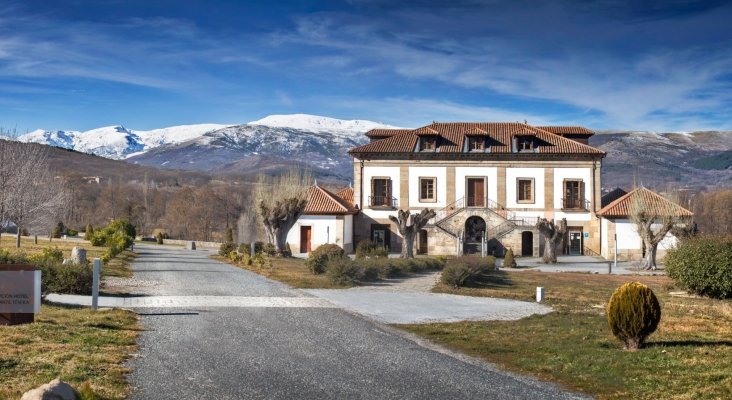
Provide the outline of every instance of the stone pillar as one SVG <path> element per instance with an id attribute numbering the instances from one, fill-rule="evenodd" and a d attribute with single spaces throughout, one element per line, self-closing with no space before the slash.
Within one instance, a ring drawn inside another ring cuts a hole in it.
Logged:
<path id="1" fill-rule="evenodd" d="M 547 167 L 543 170 L 545 171 L 544 182 L 544 200 L 545 218 L 550 219 L 554 219 L 554 201 L 555 197 L 554 190 L 554 168 Z"/>
<path id="2" fill-rule="evenodd" d="M 405 210 L 409 209 L 409 167 L 403 164 L 400 168 L 400 191 L 398 195 L 399 207 L 397 208 Z"/>
<path id="3" fill-rule="evenodd" d="M 501 205 L 506 206 L 507 202 L 506 183 L 506 167 L 497 167 L 497 202 Z"/>
<path id="4" fill-rule="evenodd" d="M 456 175 L 454 166 L 448 166 L 446 169 L 446 201 L 447 205 L 454 203 L 456 200 L 457 195 L 456 190 Z"/>
<path id="5" fill-rule="evenodd" d="M 77 247 L 73 247 L 72 249 L 71 256 L 71 260 L 73 264 L 85 265 L 87 262 L 87 252 L 85 249 Z"/>

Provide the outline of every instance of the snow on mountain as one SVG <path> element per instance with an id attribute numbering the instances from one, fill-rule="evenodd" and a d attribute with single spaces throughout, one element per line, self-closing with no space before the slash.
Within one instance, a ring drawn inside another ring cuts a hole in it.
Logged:
<path id="1" fill-rule="evenodd" d="M 345 133 L 353 135 L 360 135 L 374 128 L 392 128 L 396 129 L 397 127 L 387 125 L 367 120 L 343 120 L 307 114 L 292 114 L 288 115 L 271 115 L 259 120 L 249 122 L 250 125 L 260 125 L 272 127 L 279 127 L 290 128 L 312 132 L 336 132 Z"/>

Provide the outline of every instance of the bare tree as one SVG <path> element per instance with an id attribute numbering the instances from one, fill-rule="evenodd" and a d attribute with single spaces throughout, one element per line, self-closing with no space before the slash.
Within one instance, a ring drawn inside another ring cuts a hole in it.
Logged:
<path id="1" fill-rule="evenodd" d="M 2 198 L 4 217 L 11 221 L 17 226 L 18 232 L 16 246 L 20 246 L 20 234 L 26 229 L 37 231 L 43 228 L 47 228 L 64 212 L 68 199 L 67 192 L 63 179 L 54 177 L 49 167 L 47 148 L 37 145 L 1 143 L 0 148 L 0 158 L 4 162 L 0 165 L 0 185 L 3 178 L 1 176 L 10 176 L 4 187 Z"/>
<path id="2" fill-rule="evenodd" d="M 639 267 L 645 270 L 653 270 L 657 269 L 656 260 L 657 248 L 659 244 L 672 229 L 690 224 L 691 215 L 686 215 L 683 209 L 674 202 L 644 188 L 640 188 L 630 204 L 630 219 L 635 224 L 636 230 L 642 241 L 645 253 Z"/>
<path id="3" fill-rule="evenodd" d="M 399 233 L 402 235 L 403 239 L 402 243 L 401 258 L 414 258 L 413 248 L 415 239 L 417 234 L 428 222 L 432 218 L 436 215 L 435 211 L 430 209 L 424 209 L 419 213 L 412 214 L 407 210 L 399 210 L 397 216 L 389 216 L 389 219 L 397 225 Z"/>
<path id="4" fill-rule="evenodd" d="M 294 169 L 279 177 L 268 177 L 264 175 L 260 175 L 257 182 L 255 200 L 256 208 L 263 224 L 268 242 L 276 246 L 277 255 L 282 255 L 286 247 L 286 238 L 289 231 L 305 210 L 307 202 L 307 188 L 312 180 L 309 172 Z"/>
<path id="5" fill-rule="evenodd" d="M 543 262 L 552 264 L 557 263 L 557 253 L 563 246 L 566 242 L 567 228 L 567 222 L 565 217 L 556 225 L 554 220 L 550 220 L 552 221 L 542 218 L 540 218 L 536 225 L 537 229 L 541 232 L 545 239 L 544 253 L 542 257 Z"/>

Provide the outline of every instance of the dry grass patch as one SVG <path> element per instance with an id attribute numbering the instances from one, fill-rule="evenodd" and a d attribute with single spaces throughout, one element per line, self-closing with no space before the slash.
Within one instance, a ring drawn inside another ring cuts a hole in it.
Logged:
<path id="1" fill-rule="evenodd" d="M 28 255 L 40 252 L 43 248 L 56 247 L 62 251 L 65 258 L 70 258 L 73 247 L 79 247 L 87 250 L 87 259 L 92 260 L 102 255 L 106 251 L 107 247 L 97 247 L 93 246 L 87 241 L 77 241 L 58 239 L 53 239 L 50 243 L 48 237 L 38 238 L 38 243 L 36 246 L 32 237 L 21 237 L 21 248 L 15 248 L 16 239 L 14 235 L 7 234 L 3 234 L 0 243 L 0 247 L 7 250 L 12 253 L 23 253 Z M 128 251 L 124 251 L 108 263 L 103 265 L 102 272 L 102 276 L 131 277 L 132 273 L 128 266 L 136 256 L 135 252 Z"/>
<path id="2" fill-rule="evenodd" d="M 475 287 L 459 289 L 438 285 L 433 291 L 465 295 L 498 297 L 534 301 L 536 286 L 545 286 L 547 303 L 557 311 L 543 316 L 535 316 L 517 321 L 467 322 L 444 324 L 402 325 L 400 327 L 447 346 L 498 364 L 505 368 L 559 383 L 568 388 L 590 394 L 602 399 L 636 398 L 641 399 L 711 399 L 732 398 L 732 302 L 698 298 L 674 297 L 668 293 L 674 287 L 666 276 L 616 276 L 570 273 L 545 273 L 529 271 L 500 271 L 483 277 Z M 605 306 L 615 288 L 630 281 L 639 281 L 651 287 L 658 297 L 662 307 L 662 317 L 658 330 L 648 338 L 648 348 L 635 352 L 622 351 L 622 343 L 613 337 L 608 327 Z"/>
<path id="3" fill-rule="evenodd" d="M 349 285 L 336 285 L 324 274 L 314 275 L 305 265 L 305 260 L 294 258 L 281 258 L 273 257 L 268 259 L 263 267 L 259 267 L 255 265 L 247 265 L 243 263 L 236 263 L 227 258 L 216 255 L 211 257 L 216 260 L 223 262 L 254 272 L 267 278 L 279 281 L 296 288 L 305 288 L 309 289 L 320 288 L 342 288 L 349 287 Z M 271 268 L 269 265 L 271 260 Z"/>
<path id="4" fill-rule="evenodd" d="M 139 328 L 136 315 L 130 311 L 118 310 L 102 310 L 95 312 L 89 309 L 60 307 L 44 305 L 36 316 L 36 323 L 9 327 L 0 325 L 0 399 L 17 399 L 26 391 L 59 377 L 77 388 L 88 379 L 95 392 L 105 399 L 121 399 L 126 397 L 128 386 L 125 375 L 129 372 L 122 364 L 135 349 L 135 341 Z"/>

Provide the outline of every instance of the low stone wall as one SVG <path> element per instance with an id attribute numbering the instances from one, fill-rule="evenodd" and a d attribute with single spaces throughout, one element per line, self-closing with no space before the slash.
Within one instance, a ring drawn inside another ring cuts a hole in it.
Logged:
<path id="1" fill-rule="evenodd" d="M 212 242 L 194 241 L 196 244 L 196 248 L 216 249 L 216 251 L 220 247 L 222 243 L 218 242 Z M 164 244 L 171 245 L 179 245 L 184 247 L 191 241 L 187 240 L 164 239 Z"/>

